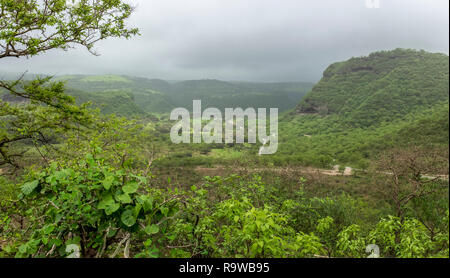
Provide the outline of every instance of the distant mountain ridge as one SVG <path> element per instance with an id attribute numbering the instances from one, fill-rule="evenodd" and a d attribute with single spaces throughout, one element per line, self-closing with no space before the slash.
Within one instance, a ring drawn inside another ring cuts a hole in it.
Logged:
<path id="1" fill-rule="evenodd" d="M 235 82 L 208 79 L 204 80 L 193 80 L 170 82 L 164 80 L 112 75 L 94 76 L 75 75 L 58 77 L 57 79 L 66 81 L 69 94 L 73 94 L 81 100 L 85 101 L 89 100 L 97 104 L 105 104 L 104 100 L 96 99 L 96 96 L 121 93 L 130 95 L 134 103 L 139 110 L 145 113 L 169 113 L 174 107 L 183 107 L 192 110 L 192 100 L 197 99 L 202 100 L 203 107 L 215 107 L 220 109 L 240 107 L 245 108 L 249 107 L 258 108 L 278 108 L 280 112 L 294 108 L 296 103 L 312 88 L 313 83 L 303 82 L 269 83 Z M 78 93 L 73 93 L 75 89 Z"/>
<path id="2" fill-rule="evenodd" d="M 200 80 L 170 81 L 120 75 L 65 75 L 53 77 L 53 81 L 64 81 L 66 85 L 66 92 L 75 97 L 78 103 L 92 102 L 94 107 L 100 108 L 102 112 L 108 114 L 113 113 L 124 116 L 141 116 L 147 113 L 156 114 L 166 114 L 176 107 L 183 107 L 192 110 L 192 101 L 196 99 L 202 100 L 203 107 L 215 107 L 220 109 L 241 107 L 245 109 L 249 107 L 258 108 L 277 108 L 282 112 L 293 108 L 307 92 L 311 90 L 314 84 L 307 82 L 289 82 L 265 83 L 225 81 L 210 79 Z M 9 74 L 0 74 L 5 79 L 15 80 L 19 75 Z M 29 79 L 35 78 L 37 74 L 27 74 L 24 78 Z"/>

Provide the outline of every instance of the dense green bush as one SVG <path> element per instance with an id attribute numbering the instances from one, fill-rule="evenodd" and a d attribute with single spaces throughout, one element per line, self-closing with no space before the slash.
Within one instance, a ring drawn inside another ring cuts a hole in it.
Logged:
<path id="1" fill-rule="evenodd" d="M 83 159 L 64 163 L 54 163 L 46 169 L 29 173 L 20 187 L 19 199 L 3 200 L 2 205 L 0 239 L 6 241 L 0 252 L 1 256 L 30 257 L 114 257 L 121 253 L 125 257 L 242 257 L 251 258 L 274 257 L 313 257 L 318 256 L 341 257 L 368 257 L 365 247 L 369 244 L 378 244 L 382 257 L 448 257 L 448 209 L 445 218 L 440 220 L 444 228 L 432 233 L 417 219 L 408 217 L 404 219 L 388 216 L 372 226 L 365 222 L 368 218 L 360 218 L 365 214 L 373 213 L 364 203 L 345 195 L 337 198 L 310 198 L 300 189 L 292 199 L 271 185 L 264 183 L 260 176 L 245 178 L 235 175 L 227 177 L 206 177 L 205 182 L 188 190 L 168 190 L 149 187 L 147 178 L 133 173 L 128 169 L 111 167 L 102 157 L 100 148 L 96 148 Z M 12 225 L 11 218 L 22 218 L 22 226 Z"/>
<path id="2" fill-rule="evenodd" d="M 130 240 L 132 234 L 142 232 L 152 235 L 159 232 L 158 223 L 173 213 L 173 203 L 161 200 L 160 192 L 154 194 L 146 187 L 147 178 L 132 173 L 125 168 L 117 169 L 108 166 L 102 158 L 98 157 L 102 150 L 97 147 L 95 153 L 87 154 L 84 160 L 62 164 L 54 163 L 47 169 L 29 174 L 27 180 L 21 187 L 20 199 L 24 208 L 28 208 L 25 214 L 31 231 L 28 240 L 17 248 L 15 257 L 64 257 L 69 255 L 69 246 L 79 251 L 81 257 L 102 257 L 111 245 L 117 243 L 120 237 Z"/>

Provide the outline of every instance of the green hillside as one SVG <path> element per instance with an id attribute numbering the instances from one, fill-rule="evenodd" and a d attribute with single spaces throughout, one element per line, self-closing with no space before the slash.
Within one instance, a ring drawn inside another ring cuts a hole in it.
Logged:
<path id="1" fill-rule="evenodd" d="M 281 111 L 285 111 L 293 108 L 298 101 L 312 88 L 312 83 L 262 83 L 240 82 L 227 82 L 216 80 L 192 80 L 174 83 L 172 87 L 171 94 L 173 102 L 178 106 L 191 108 L 193 99 L 201 99 L 204 106 L 215 107 L 221 109 L 239 107 L 246 108 L 250 107 L 257 108 L 277 108 Z"/>
<path id="2" fill-rule="evenodd" d="M 313 165 L 324 167 L 339 163 L 346 163 L 360 167 L 364 167 L 381 151 L 413 144 L 425 146 L 449 146 L 449 79 L 448 56 L 441 54 L 435 54 L 419 51 L 397 49 L 392 51 L 382 51 L 371 54 L 367 57 L 353 58 L 347 61 L 333 64 L 325 71 L 322 80 L 302 100 L 296 109 L 285 115 L 280 125 L 280 144 L 279 151 L 271 160 L 280 165 L 287 164 Z"/>
<path id="3" fill-rule="evenodd" d="M 78 90 L 70 89 L 66 92 L 75 98 L 78 104 L 87 102 L 91 102 L 94 108 L 99 108 L 103 114 L 114 114 L 129 117 L 142 116 L 146 113 L 137 105 L 135 99 L 135 95 L 129 92 L 122 90 L 108 90 L 97 92 L 88 92 L 90 93 Z"/>
<path id="4" fill-rule="evenodd" d="M 113 91 L 132 96 L 133 102 L 128 105 L 129 107 L 136 106 L 140 110 L 132 111 L 133 115 L 140 112 L 161 114 L 170 112 L 174 107 L 184 107 L 190 110 L 194 99 L 200 99 L 205 107 L 216 107 L 220 109 L 237 107 L 272 108 L 279 108 L 280 112 L 294 108 L 296 103 L 313 87 L 312 83 L 293 82 L 289 83 L 262 83 L 240 82 L 228 82 L 217 80 L 196 80 L 173 82 L 168 82 L 163 80 L 111 75 L 97 76 L 71 75 L 59 77 L 55 79 L 65 81 L 68 88 L 74 89 L 78 92 L 75 96 L 83 100 L 88 99 L 97 105 L 107 107 L 115 101 L 103 99 Z M 113 111 L 120 115 L 131 111 L 121 109 L 113 105 L 108 111 Z"/>
<path id="5" fill-rule="evenodd" d="M 419 112 L 411 113 L 399 119 L 368 128 L 350 128 L 343 123 L 343 117 L 338 115 L 331 115 L 327 117 L 323 117 L 316 115 L 311 115 L 288 117 L 282 120 L 280 124 L 279 139 L 280 143 L 278 152 L 268 160 L 277 165 L 285 165 L 289 164 L 300 165 L 309 165 L 326 168 L 336 164 L 344 164 L 364 169 L 380 152 L 391 149 L 405 147 L 412 144 L 427 147 L 448 147 L 449 139 L 449 102 L 437 104 L 431 108 L 424 109 Z"/>
<path id="6" fill-rule="evenodd" d="M 447 55 L 429 53 L 422 51 L 398 49 L 391 51 L 383 51 L 372 53 L 367 57 L 353 58 L 347 61 L 333 64 L 325 70 L 322 79 L 301 102 L 296 109 L 297 114 L 317 114 L 326 115 L 337 114 L 343 116 L 341 119 L 351 126 L 364 127 L 400 118 L 409 113 L 425 108 L 429 108 L 440 102 L 448 100 L 449 96 L 449 60 Z"/>

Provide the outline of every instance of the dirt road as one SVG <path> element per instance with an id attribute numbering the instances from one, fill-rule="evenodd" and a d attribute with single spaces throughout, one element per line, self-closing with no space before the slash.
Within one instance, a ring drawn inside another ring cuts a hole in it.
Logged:
<path id="1" fill-rule="evenodd" d="M 232 168 L 241 171 L 250 170 L 254 172 L 259 172 L 270 171 L 279 173 L 288 171 L 289 172 L 299 171 L 300 172 L 314 174 L 321 174 L 331 176 L 349 176 L 353 175 L 353 169 L 347 166 L 343 172 L 339 171 L 339 165 L 335 165 L 331 170 L 322 169 L 310 167 L 291 167 L 287 168 L 279 167 L 255 168 L 238 168 L 240 169 Z M 215 172 L 223 170 L 228 168 L 222 166 L 218 166 L 214 168 L 209 168 L 198 166 L 195 170 L 202 173 Z"/>
<path id="2" fill-rule="evenodd" d="M 279 167 L 253 168 L 233 168 L 233 170 L 242 171 L 249 170 L 253 172 L 259 172 L 270 171 L 279 173 L 286 172 L 300 172 L 310 174 L 319 174 L 331 176 L 352 176 L 356 170 L 350 167 L 345 167 L 344 171 L 339 171 L 340 167 L 339 165 L 335 165 L 331 170 L 322 169 L 310 167 L 291 167 L 287 168 Z M 195 171 L 205 174 L 206 173 L 212 173 L 227 169 L 227 167 L 222 166 L 218 166 L 214 168 L 209 168 L 198 166 Z M 428 175 L 422 175 L 423 178 L 428 179 L 438 179 L 448 181 L 450 176 L 446 175 Z M 385 172 L 379 172 L 383 174 L 390 175 L 393 173 Z"/>

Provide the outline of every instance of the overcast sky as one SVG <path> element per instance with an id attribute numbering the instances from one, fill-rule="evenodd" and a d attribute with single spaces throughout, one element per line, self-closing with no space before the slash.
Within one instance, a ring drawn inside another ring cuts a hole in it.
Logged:
<path id="1" fill-rule="evenodd" d="M 374 51 L 394 49 L 399 47 L 421 49 L 433 52 L 449 53 L 449 0 L 379 0 L 380 8 L 368 8 L 365 0 L 132 0 L 138 6 L 129 24 L 140 28 L 142 36 L 129 39 L 111 39 L 97 44 L 96 49 L 102 55 L 97 58 L 82 48 L 66 52 L 57 50 L 29 59 L 8 58 L 0 60 L 0 71 L 42 73 L 55 75 L 68 74 L 118 74 L 174 80 L 191 79 L 210 79 L 264 81 L 318 81 L 329 64 L 356 56 L 366 55 Z"/>

